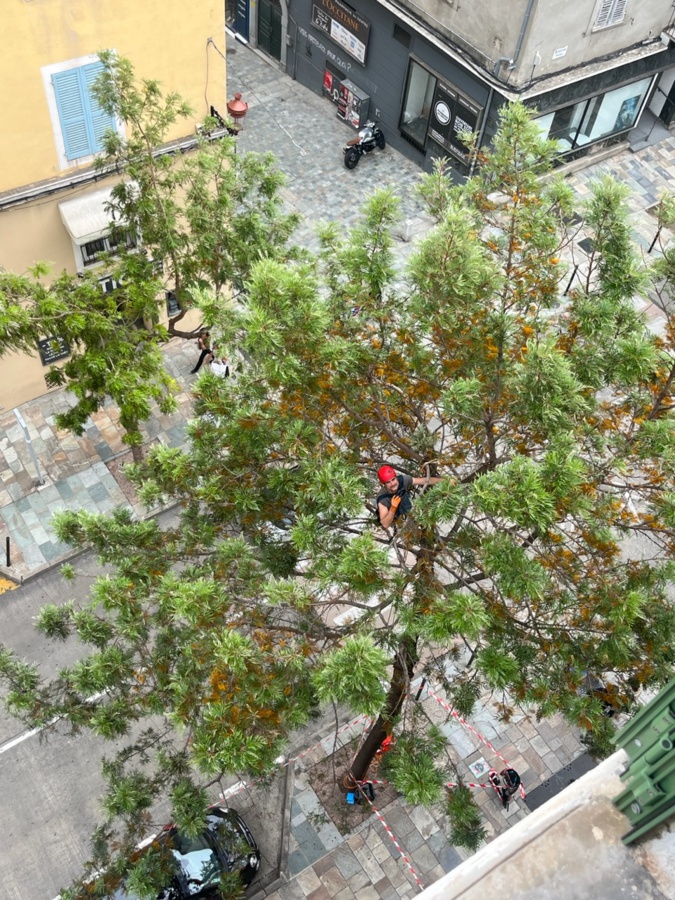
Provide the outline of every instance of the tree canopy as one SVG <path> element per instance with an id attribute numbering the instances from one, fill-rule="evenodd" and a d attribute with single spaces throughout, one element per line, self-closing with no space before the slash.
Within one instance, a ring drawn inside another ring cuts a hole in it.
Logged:
<path id="1" fill-rule="evenodd" d="M 155 403 L 163 414 L 175 410 L 175 383 L 165 369 L 160 346 L 172 335 L 190 337 L 198 329 L 177 327 L 193 304 L 193 294 L 208 287 L 220 300 L 237 298 L 254 264 L 265 258 L 287 260 L 299 254 L 288 242 L 298 218 L 281 210 L 280 191 L 285 181 L 270 153 L 237 155 L 235 139 L 209 117 L 192 143 L 167 141 L 169 131 L 182 123 L 189 136 L 193 128 L 193 112 L 177 94 L 164 94 L 158 81 L 137 81 L 130 61 L 109 52 L 101 53 L 103 69 L 93 88 L 101 107 L 124 124 L 124 129 L 104 135 L 104 151 L 94 162 L 102 176 L 121 176 L 113 188 L 108 210 L 114 254 L 102 254 L 96 266 L 76 275 L 64 271 L 53 275 L 48 264 L 40 263 L 24 274 L 0 271 L 0 355 L 13 352 L 35 353 L 38 338 L 62 338 L 72 350 L 67 362 L 52 366 L 46 376 L 47 387 L 64 386 L 77 398 L 74 407 L 56 417 L 58 426 L 82 435 L 87 419 L 110 397 L 120 410 L 120 422 L 137 461 L 141 458 L 142 423 L 150 417 Z M 179 311 L 164 324 L 167 290 L 175 297 Z"/>
<path id="2" fill-rule="evenodd" d="M 613 728 L 606 707 L 631 713 L 640 689 L 660 685 L 672 675 L 675 616 L 669 596 L 675 519 L 675 436 L 672 406 L 675 334 L 664 303 L 665 333 L 650 333 L 633 302 L 650 284 L 629 230 L 626 188 L 608 178 L 596 182 L 590 199 L 580 205 L 562 179 L 548 175 L 555 147 L 541 140 L 524 107 L 506 108 L 493 146 L 465 185 L 454 186 L 441 165 L 422 187 L 437 226 L 418 244 L 405 274 L 396 269 L 392 238 L 398 205 L 390 192 L 377 193 L 366 205 L 361 226 L 344 236 L 337 223 L 322 229 L 320 256 L 290 262 L 269 256 L 252 265 L 245 284 L 246 302 L 234 308 L 204 289 L 197 300 L 231 352 L 245 360 L 235 380 L 202 375 L 187 450 L 156 447 L 131 474 L 149 507 L 160 497 L 181 501 L 180 523 L 167 531 L 119 512 L 110 517 L 71 512 L 58 516 L 58 536 L 76 546 L 91 546 L 114 571 L 96 583 L 88 606 L 45 607 L 37 625 L 57 640 L 76 633 L 88 648 L 85 657 L 49 682 L 5 648 L 0 663 L 10 708 L 35 726 L 60 718 L 109 738 L 128 738 L 130 747 L 107 764 L 106 820 L 95 846 L 97 867 L 111 862 L 105 837 L 123 832 L 122 860 L 147 827 L 153 797 L 169 794 L 177 823 L 194 829 L 204 807 L 202 781 L 227 772 L 268 773 L 289 734 L 327 701 L 343 702 L 376 720 L 347 776 L 359 781 L 385 735 L 395 730 L 400 740 L 387 757 L 391 779 L 413 804 L 438 801 L 447 776 L 442 736 L 415 713 L 409 690 L 414 676 L 425 673 L 442 687 L 455 710 L 469 716 L 478 696 L 490 689 L 504 721 L 520 706 L 546 716 L 558 711 L 586 730 L 595 753 L 607 752 Z M 411 514 L 388 533 L 375 519 L 375 472 L 383 462 L 414 476 L 442 476 L 441 484 L 420 486 Z M 474 844 L 479 825 L 460 788 L 449 803 L 457 839 Z M 568 259 L 582 227 L 591 248 L 567 296 Z M 668 254 L 655 272 L 662 297 L 672 289 Z M 587 690 L 589 676 L 603 683 L 601 691 Z M 446 661 L 462 660 L 451 677 Z"/>

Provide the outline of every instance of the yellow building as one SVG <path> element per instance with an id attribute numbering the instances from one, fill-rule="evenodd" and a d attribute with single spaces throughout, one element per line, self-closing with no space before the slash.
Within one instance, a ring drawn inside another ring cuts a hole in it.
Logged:
<path id="1" fill-rule="evenodd" d="M 226 95 L 225 49 L 224 0 L 43 0 L 3 0 L 3 50 L 0 59 L 5 135 L 0 145 L 0 267 L 19 274 L 38 261 L 51 261 L 56 272 L 64 270 L 74 273 L 96 265 L 96 251 L 106 247 L 108 220 L 103 207 L 114 179 L 101 179 L 92 166 L 103 132 L 110 126 L 122 131 L 122 123 L 109 119 L 97 106 L 88 90 L 100 67 L 97 54 L 107 48 L 131 60 L 138 78 L 157 79 L 165 92 L 178 92 L 195 110 L 194 122 L 182 120 L 169 136 L 170 141 L 193 141 L 196 124 L 208 114 L 210 105 L 225 113 Z M 0 406 L 9 409 L 47 392 L 44 378 L 49 362 L 36 351 L 35 358 L 13 353 L 0 358 Z"/>

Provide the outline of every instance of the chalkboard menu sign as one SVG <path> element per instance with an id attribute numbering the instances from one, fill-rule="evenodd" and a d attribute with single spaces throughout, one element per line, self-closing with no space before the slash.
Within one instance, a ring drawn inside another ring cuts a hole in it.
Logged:
<path id="1" fill-rule="evenodd" d="M 70 348 L 68 343 L 60 336 L 43 338 L 37 342 L 38 349 L 43 366 L 49 365 L 60 359 L 67 357 L 70 353 Z"/>

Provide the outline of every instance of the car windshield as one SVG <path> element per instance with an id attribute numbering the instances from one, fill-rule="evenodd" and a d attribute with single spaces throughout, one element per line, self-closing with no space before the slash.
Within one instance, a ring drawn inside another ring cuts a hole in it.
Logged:
<path id="1" fill-rule="evenodd" d="M 235 818 L 229 817 L 210 817 L 210 825 L 212 829 L 212 834 L 216 841 L 229 871 L 240 870 L 246 866 L 251 847 Z"/>
<path id="2" fill-rule="evenodd" d="M 172 853 L 180 865 L 188 882 L 190 893 L 197 893 L 205 886 L 219 882 L 221 875 L 221 868 L 218 858 L 209 843 L 206 833 L 193 838 L 178 834 L 174 837 L 172 849 Z"/>

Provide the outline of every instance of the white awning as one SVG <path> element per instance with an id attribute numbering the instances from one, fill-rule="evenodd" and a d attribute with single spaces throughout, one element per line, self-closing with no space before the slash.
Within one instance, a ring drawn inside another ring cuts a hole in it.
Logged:
<path id="1" fill-rule="evenodd" d="M 112 215 L 105 210 L 111 196 L 112 187 L 106 187 L 83 193 L 72 199 L 60 202 L 58 205 L 61 218 L 66 229 L 75 243 L 79 245 L 104 237 L 110 233 L 112 221 Z"/>

